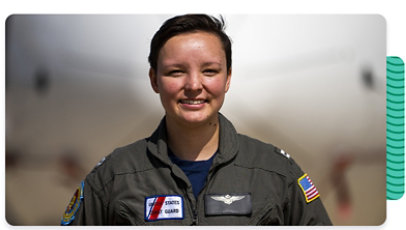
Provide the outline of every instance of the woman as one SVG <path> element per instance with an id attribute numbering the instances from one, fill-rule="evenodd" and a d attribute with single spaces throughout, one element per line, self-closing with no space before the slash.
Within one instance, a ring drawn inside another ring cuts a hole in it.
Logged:
<path id="1" fill-rule="evenodd" d="M 224 32 L 223 23 L 215 18 L 205 15 L 185 15 L 175 17 L 166 21 L 152 39 L 149 60 L 151 67 L 149 73 L 151 85 L 154 91 L 159 94 L 166 113 L 159 126 L 152 136 L 116 150 L 95 168 L 80 185 L 64 214 L 61 224 L 92 225 L 291 225 L 307 225 L 311 224 L 330 225 L 331 223 L 319 197 L 317 190 L 309 178 L 285 152 L 273 146 L 237 133 L 232 125 L 219 111 L 230 86 L 231 74 L 231 42 Z"/>

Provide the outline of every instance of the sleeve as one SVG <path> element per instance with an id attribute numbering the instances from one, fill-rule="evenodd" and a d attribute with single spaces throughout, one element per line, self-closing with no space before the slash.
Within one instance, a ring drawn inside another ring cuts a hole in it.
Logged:
<path id="1" fill-rule="evenodd" d="M 103 202 L 99 195 L 95 193 L 87 181 L 82 181 L 80 185 L 74 194 L 71 200 L 66 209 L 61 221 L 61 225 L 102 225 L 106 223 L 104 223 L 106 210 L 103 204 Z"/>
<path id="2" fill-rule="evenodd" d="M 292 225 L 333 225 L 328 215 L 326 210 L 323 205 L 321 200 L 320 195 L 316 187 L 308 175 L 302 171 L 298 165 L 290 157 L 291 174 L 292 180 L 289 185 L 287 210 L 286 214 L 287 224 Z"/>

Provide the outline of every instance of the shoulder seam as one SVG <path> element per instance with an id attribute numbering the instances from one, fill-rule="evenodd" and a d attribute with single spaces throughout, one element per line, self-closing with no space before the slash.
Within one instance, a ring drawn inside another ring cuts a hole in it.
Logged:
<path id="1" fill-rule="evenodd" d="M 242 168 L 255 170 L 256 169 L 264 171 L 271 173 L 274 173 L 284 177 L 288 178 L 288 175 L 283 174 L 275 170 L 266 169 L 261 167 L 250 167 L 238 164 L 239 163 L 234 163 L 234 166 Z"/>

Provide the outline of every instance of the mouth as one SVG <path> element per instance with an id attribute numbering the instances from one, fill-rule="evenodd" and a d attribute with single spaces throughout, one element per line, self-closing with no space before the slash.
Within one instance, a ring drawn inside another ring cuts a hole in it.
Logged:
<path id="1" fill-rule="evenodd" d="M 184 99 L 182 100 L 182 99 L 178 101 L 182 104 L 191 105 L 196 105 L 203 104 L 207 102 L 207 100 L 199 99 Z"/>

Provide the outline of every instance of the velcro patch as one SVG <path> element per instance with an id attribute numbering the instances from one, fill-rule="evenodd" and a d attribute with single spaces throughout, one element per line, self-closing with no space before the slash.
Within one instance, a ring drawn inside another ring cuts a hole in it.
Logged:
<path id="1" fill-rule="evenodd" d="M 306 173 L 303 176 L 298 179 L 298 183 L 303 192 L 307 203 L 309 203 L 314 200 L 318 198 L 320 195 L 318 192 L 318 191 L 312 181 Z"/>
<path id="2" fill-rule="evenodd" d="M 75 215 L 80 206 L 83 199 L 83 193 L 84 185 L 84 181 L 82 181 L 80 185 L 75 192 L 71 200 L 66 209 L 61 221 L 61 225 L 68 225 L 75 219 Z"/>
<path id="3" fill-rule="evenodd" d="M 252 211 L 251 194 L 232 194 L 216 195 L 210 194 L 205 196 L 205 214 L 213 216 L 226 215 L 250 215 Z"/>
<path id="4" fill-rule="evenodd" d="M 157 195 L 159 196 L 145 197 L 145 221 L 152 221 L 174 219 L 183 219 L 184 217 L 183 202 L 183 198 L 178 195 Z"/>

